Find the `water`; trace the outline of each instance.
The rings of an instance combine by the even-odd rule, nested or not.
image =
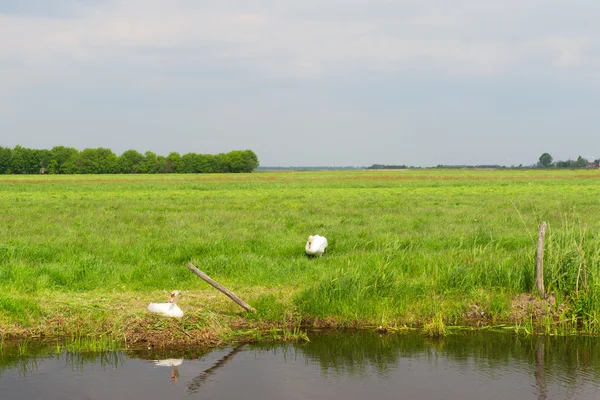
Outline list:
[[[5,349],[0,360],[0,398],[4,400],[21,399],[170,399],[202,398],[207,399],[424,399],[600,399],[600,338],[583,337],[541,338],[488,332],[454,335],[441,340],[429,340],[418,335],[381,335],[366,333],[346,334],[312,333],[310,343],[296,345],[266,344],[236,346],[205,352],[190,350],[175,352],[144,351],[136,352],[72,353],[28,346],[29,356],[20,355],[25,349]]]

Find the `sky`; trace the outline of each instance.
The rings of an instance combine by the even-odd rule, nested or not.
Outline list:
[[[441,164],[476,164],[531,165],[546,151],[557,160],[600,157],[600,23],[600,3],[596,0],[306,0],[18,0],[0,0],[0,147],[52,148],[57,145],[79,148],[108,147],[118,154],[130,149],[166,155],[171,152],[217,153],[246,148],[256,152],[262,166],[367,166],[373,164],[401,164],[426,167]]]

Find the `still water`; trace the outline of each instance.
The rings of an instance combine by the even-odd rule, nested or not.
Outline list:
[[[190,350],[170,352],[149,351],[137,352],[75,353],[59,352],[50,348],[29,349],[30,356],[5,350],[0,357],[0,400],[31,399],[160,399],[164,400],[196,398],[209,399],[432,399],[600,399],[600,338],[584,337],[524,337],[505,333],[479,332],[453,335],[441,340],[430,340],[418,335],[382,335],[367,333],[312,333],[311,342],[297,345],[249,344],[205,352]]]

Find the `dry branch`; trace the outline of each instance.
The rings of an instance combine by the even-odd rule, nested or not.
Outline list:
[[[247,311],[251,312],[256,313],[256,310],[238,297],[232,292],[223,286],[212,279],[207,275],[192,264],[188,264],[187,267],[195,274],[226,295],[236,303]]]

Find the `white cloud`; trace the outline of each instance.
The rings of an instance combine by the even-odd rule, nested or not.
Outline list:
[[[550,3],[535,0],[525,1],[489,2],[461,0],[450,4],[436,0],[390,3],[382,0],[305,2],[267,6],[260,2],[246,3],[244,8],[228,8],[221,2],[198,3],[184,0],[116,0],[80,6],[69,17],[47,17],[20,15],[0,15],[0,57],[8,62],[2,68],[15,75],[17,81],[63,80],[87,76],[81,70],[91,66],[115,66],[144,75],[144,65],[157,65],[167,69],[179,65],[177,57],[167,50],[179,52],[188,68],[223,67],[262,77],[303,77],[354,76],[360,73],[397,72],[424,73],[445,76],[498,76],[524,70],[529,73],[570,68],[595,68],[598,43],[591,31],[568,35],[545,28],[543,22],[528,19]]]

